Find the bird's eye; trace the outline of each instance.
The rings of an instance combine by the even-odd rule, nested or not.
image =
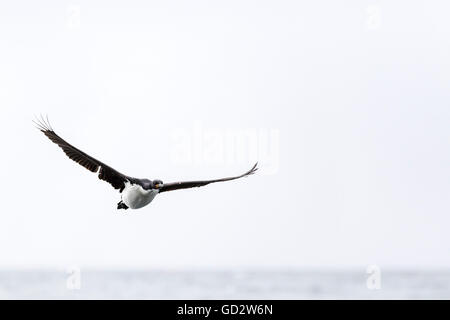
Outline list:
[[[160,180],[154,180],[154,184],[155,188],[161,188],[162,186],[162,181]]]

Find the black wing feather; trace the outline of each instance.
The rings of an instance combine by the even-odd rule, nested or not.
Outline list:
[[[250,170],[243,174],[237,176],[218,179],[208,180],[190,181],[180,182],[168,183],[164,183],[162,188],[160,188],[159,192],[171,191],[181,189],[191,188],[195,187],[199,187],[207,185],[211,183],[221,182],[233,180],[241,178],[255,173],[258,168],[257,167],[257,162]]]
[[[67,142],[58,135],[55,132],[46,119],[42,118],[34,122],[39,130],[53,142],[59,146],[69,158],[81,165],[90,171],[95,173],[99,172],[98,176],[100,180],[104,180],[110,184],[116,189],[119,189],[121,193],[125,186],[125,182],[135,180],[135,179],[122,174],[114,169],[106,165],[100,161],[90,156]]]

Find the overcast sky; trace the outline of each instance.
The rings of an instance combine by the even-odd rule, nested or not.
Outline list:
[[[361,267],[376,263],[381,267],[450,268],[450,80],[449,6],[448,1],[238,1],[12,1],[0,3],[0,59],[1,153],[0,268],[63,267],[74,265],[85,267],[182,268],[275,267]],[[241,173],[259,159],[261,171],[247,179],[159,195],[148,207],[134,211],[116,211],[121,194],[66,157],[64,153],[31,125],[34,114],[48,114],[55,130],[71,143],[127,175],[170,181],[221,177]]]

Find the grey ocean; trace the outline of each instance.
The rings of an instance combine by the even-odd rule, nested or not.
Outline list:
[[[70,274],[65,272],[45,271],[0,271],[0,299],[450,299],[450,272],[425,271],[421,272],[383,272],[380,278],[380,289],[369,289],[367,285],[368,274],[361,272],[342,271],[338,272],[288,271],[243,271],[239,272],[215,271],[93,271],[81,272],[78,276],[79,289],[74,288],[70,289]]]

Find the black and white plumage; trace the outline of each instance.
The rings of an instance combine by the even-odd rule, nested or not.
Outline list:
[[[204,186],[213,183],[235,180],[253,174],[257,169],[257,163],[248,171],[243,174],[236,176],[218,179],[164,183],[160,180],[139,179],[128,176],[121,173],[100,161],[90,156],[61,138],[53,129],[48,120],[42,117],[34,122],[39,130],[45,134],[49,139],[60,147],[69,158],[78,163],[90,171],[98,174],[99,179],[107,182],[120,192],[122,199],[117,205],[117,209],[136,209],[141,208],[149,204],[155,197],[159,193],[163,192]]]

